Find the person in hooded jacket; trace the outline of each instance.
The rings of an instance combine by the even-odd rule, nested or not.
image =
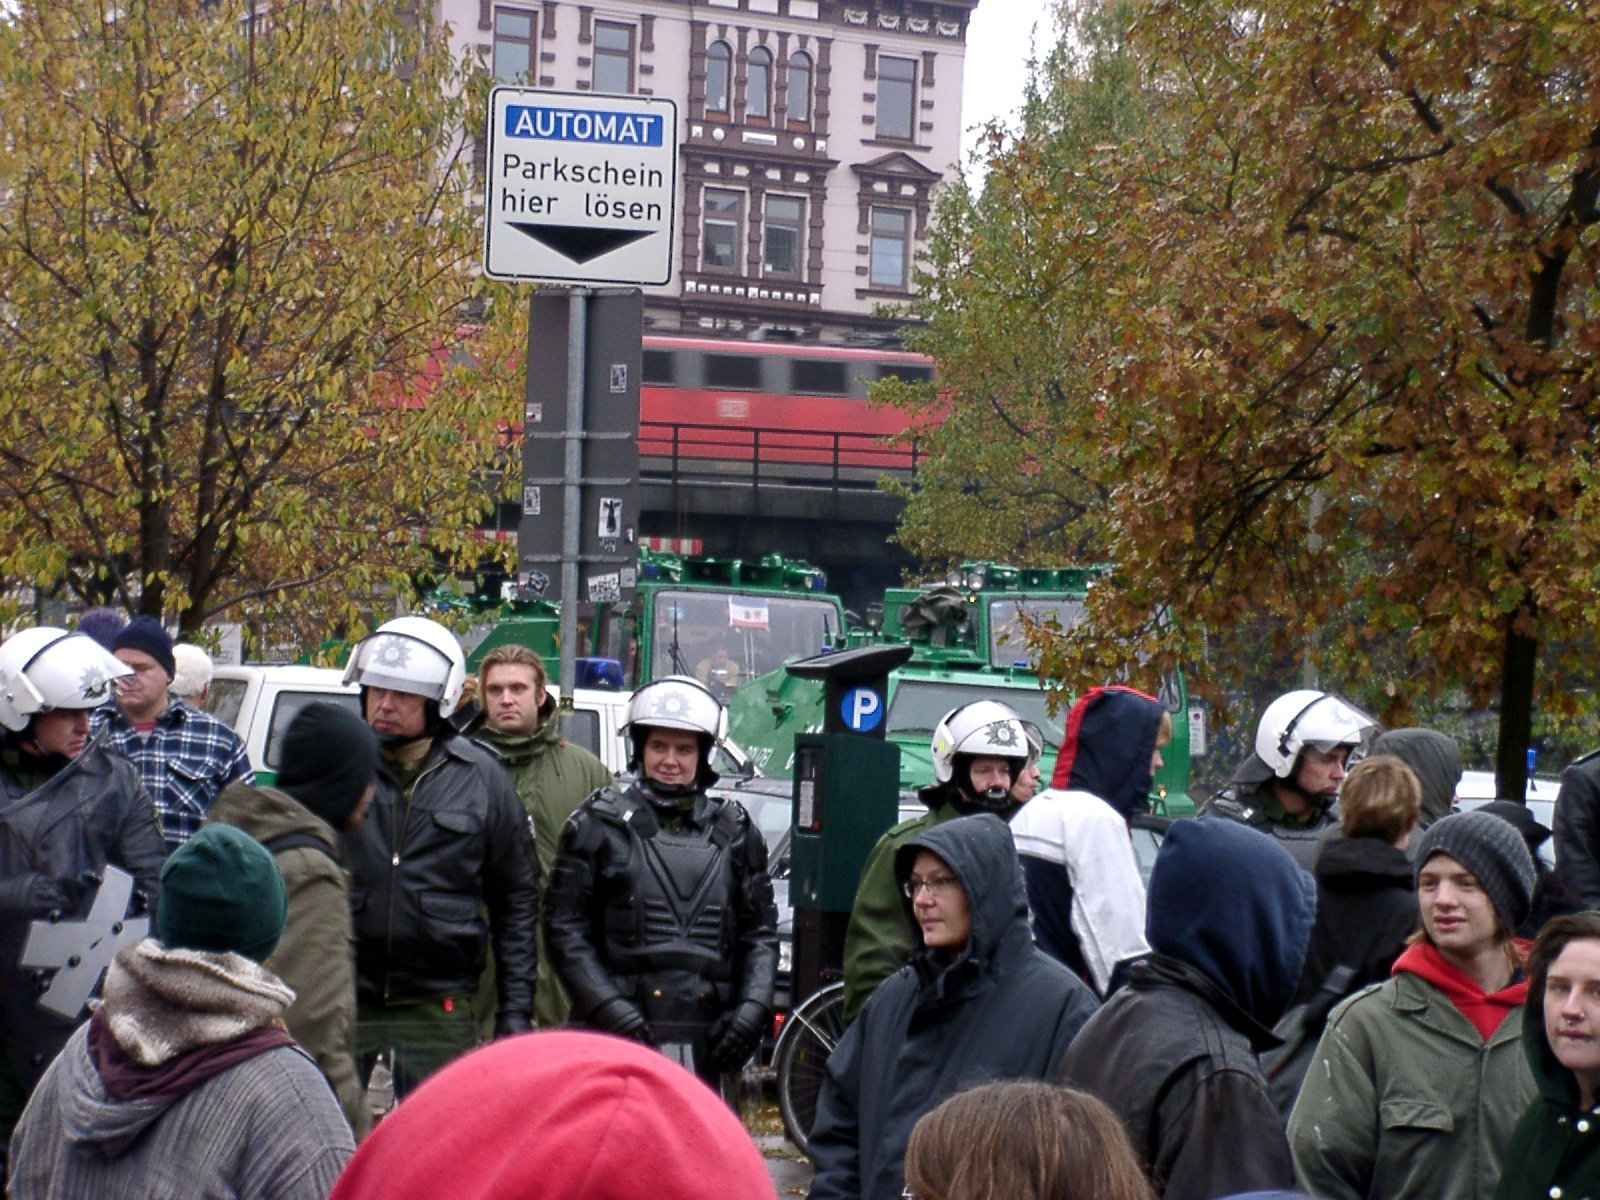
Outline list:
[[[931,739],[931,757],[937,783],[918,791],[929,812],[890,828],[873,847],[862,870],[847,929],[844,950],[844,1020],[852,1021],[872,991],[906,962],[913,948],[893,870],[899,848],[934,826],[965,815],[989,811],[1007,821],[1026,803],[1015,794],[1028,766],[1038,758],[1042,743],[1036,730],[1007,705],[983,699],[956,707],[941,720]]]
[[[156,935],[119,949],[107,975],[104,1003],[51,1064],[18,1124],[14,1140],[10,1200],[52,1200],[57,1197],[140,1200],[156,1197],[237,1197],[243,1200],[323,1200],[354,1149],[353,1137],[324,1076],[281,1024],[294,993],[260,963],[271,954],[285,926],[286,894],[280,872],[268,850],[235,827],[212,823],[185,842],[163,867]]]
[[[1419,837],[1415,873],[1423,931],[1394,966],[1391,979],[1346,1000],[1332,1012],[1289,1120],[1288,1132],[1299,1185],[1324,1200],[1490,1200],[1514,1125],[1535,1092],[1520,1042],[1527,982],[1521,971],[1523,954],[1512,933],[1528,911],[1535,873],[1524,842],[1508,822],[1477,811],[1442,818]]]
[[[1554,918],[1541,932],[1529,956],[1529,985],[1521,1040],[1539,1092],[1516,1125],[1506,1151],[1505,1164],[1493,1200],[1547,1200],[1551,1197],[1584,1200],[1600,1198],[1600,1112],[1595,1085],[1600,1076],[1600,914],[1592,911]]]
[[[1132,966],[1127,984],[1079,1032],[1061,1065],[1060,1082],[1095,1093],[1120,1115],[1159,1193],[1171,1200],[1211,1200],[1236,1192],[1294,1186],[1288,1143],[1256,1055],[1277,1042],[1270,1029],[1286,1009],[1299,975],[1315,911],[1315,884],[1275,838],[1226,819],[1199,818],[1175,822],[1163,842],[1151,877],[1146,934],[1153,953]]]
[[[1023,884],[1011,832],[996,815],[980,814],[940,823],[897,849],[893,865],[914,947],[912,959],[874,991],[829,1058],[809,1142],[814,1169],[810,1200],[894,1200],[902,1194],[904,1157],[911,1132],[920,1117],[959,1090],[998,1079],[1050,1079],[1068,1045],[1095,1009],[1094,995],[1072,973],[1032,945]]]
[[[1421,788],[1421,803],[1418,825],[1419,831],[1424,830],[1453,811],[1463,767],[1459,746],[1453,738],[1439,731],[1417,727],[1383,731],[1372,741],[1369,756],[1385,755],[1399,757],[1416,775]]]
[[[1129,961],[1149,951],[1144,936],[1146,893],[1129,837],[1129,820],[1148,809],[1153,774],[1161,766],[1161,749],[1172,737],[1171,717],[1159,700],[1130,688],[1114,686],[1090,689],[1070,710],[1050,789],[1033,798],[1011,821],[1025,877],[1035,939],[1043,950],[1069,967],[1104,997],[1124,980]]]
[[[355,713],[326,702],[306,705],[291,719],[280,744],[280,766],[276,789],[235,782],[224,789],[213,806],[210,820],[237,827],[263,843],[276,859],[287,889],[287,921],[283,936],[265,966],[295,992],[295,999],[284,1018],[288,1031],[322,1068],[358,1140],[368,1132],[372,1118],[355,1064],[356,988],[348,878],[339,863],[338,834],[360,827],[374,794],[379,742],[369,727]]]
[[[115,866],[131,875],[146,905],[154,902],[165,849],[153,804],[132,764],[109,748],[105,738],[91,735],[90,711],[110,700],[114,680],[130,670],[90,637],[51,627],[38,627],[16,633],[0,647],[0,1182],[4,1179],[5,1143],[35,1084],[86,1013],[63,1017],[40,1006],[39,973],[17,965],[34,922],[58,917],[72,920],[88,913],[106,867]]]

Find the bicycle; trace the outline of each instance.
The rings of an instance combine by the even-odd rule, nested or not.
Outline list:
[[[774,1051],[773,1061],[780,1113],[787,1136],[801,1152],[809,1155],[809,1134],[814,1119],[827,1061],[843,1032],[844,984],[838,981],[822,987],[791,1012],[784,1024]]]

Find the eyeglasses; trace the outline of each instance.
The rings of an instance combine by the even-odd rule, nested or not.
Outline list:
[[[959,889],[959,880],[950,874],[926,879],[909,878],[901,887],[902,893],[909,899],[915,900],[918,892],[925,888],[935,900],[942,899],[951,894],[952,890]]]

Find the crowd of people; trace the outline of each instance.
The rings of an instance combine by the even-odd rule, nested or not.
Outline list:
[[[713,756],[727,720],[717,689],[689,675],[651,681],[628,699],[629,773],[619,779],[562,735],[542,661],[516,645],[490,651],[472,682],[456,637],[424,616],[392,619],[354,647],[345,672],[360,707],[308,703],[280,730],[277,778],[258,783],[237,736],[202,709],[210,663],[151,620],[95,611],[75,629],[28,628],[0,643],[0,1159],[9,1196],[476,1197],[770,1197],[773,1184],[724,1094],[771,1028],[779,939],[766,842],[743,808],[717,790]],[[1071,706],[1049,787],[1039,791],[1042,732],[991,699],[957,706],[934,730],[926,815],[888,830],[866,858],[845,942],[846,1029],[827,1065],[810,1140],[816,1200],[1193,1200],[1295,1194],[1338,1200],[1512,1200],[1600,1195],[1600,911],[1600,766],[1588,759],[1569,769],[1557,814],[1558,874],[1535,855],[1549,836],[1518,803],[1451,812],[1461,759],[1451,739],[1430,730],[1385,731],[1339,696],[1300,689],[1267,706],[1249,759],[1222,793],[1167,830],[1146,886],[1129,837],[1173,730],[1163,704],[1131,687],[1092,688]]]

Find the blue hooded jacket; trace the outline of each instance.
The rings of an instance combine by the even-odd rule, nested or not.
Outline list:
[[[1146,933],[1153,955],[1133,965],[1128,982],[1084,1027],[1062,1063],[1062,1081],[1089,1091],[1105,1101],[1129,1129],[1164,1200],[1203,1200],[1244,1191],[1292,1188],[1295,1174],[1284,1131],[1256,1054],[1277,1042],[1271,1031],[1294,993],[1315,913],[1315,885],[1275,838],[1221,817],[1175,821],[1158,855],[1149,890]]]
[[[1057,790],[1083,790],[1100,797],[1126,818],[1148,811],[1152,779],[1150,765],[1165,708],[1157,699],[1129,687],[1112,686],[1092,688],[1071,707],[1050,787]]]
[[[1009,828],[995,815],[982,814],[950,820],[924,832],[896,851],[895,877],[903,885],[919,850],[930,850],[947,864],[966,897],[971,926],[965,947],[953,959],[923,946],[920,927],[915,927],[913,958],[872,993],[830,1057],[811,1135],[811,1153],[816,1169],[809,1195],[814,1200],[897,1200],[903,1189],[903,1157],[914,1122],[950,1095],[981,1083],[1014,1078],[1049,1079],[1075,1034],[1096,1007],[1093,994],[1068,971],[1032,945],[1020,869]]]

